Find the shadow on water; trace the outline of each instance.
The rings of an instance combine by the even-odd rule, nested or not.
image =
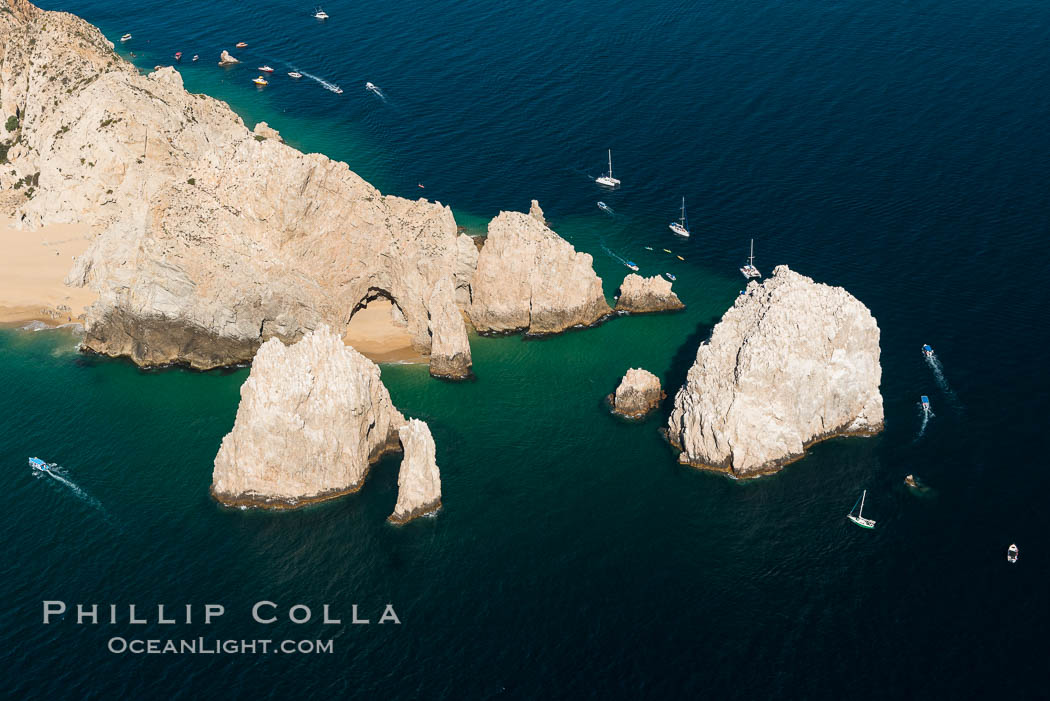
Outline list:
[[[676,350],[669,367],[664,382],[664,390],[668,396],[660,408],[661,423],[665,424],[670,415],[673,405],[675,393],[685,384],[687,373],[695,361],[699,345],[710,338],[714,325],[707,323],[699,323],[688,337]]]

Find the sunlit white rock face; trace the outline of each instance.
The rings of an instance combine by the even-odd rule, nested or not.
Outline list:
[[[620,288],[615,310],[619,312],[636,313],[644,313],[679,310],[686,307],[672,290],[672,283],[659,275],[646,278],[632,273],[626,276]]]
[[[435,455],[435,444],[427,424],[417,419],[412,419],[399,428],[399,435],[404,454],[398,480],[398,497],[394,511],[388,519],[395,523],[403,523],[437,510],[441,505],[441,481]]]
[[[647,370],[631,367],[622,379],[616,390],[609,398],[614,413],[629,418],[641,418],[657,407],[665,396],[659,378]]]
[[[215,459],[212,493],[221,503],[285,508],[356,491],[364,481],[370,464],[386,452],[400,449],[398,430],[406,421],[394,407],[380,377],[379,366],[344,344],[340,336],[323,326],[289,347],[276,338],[263,343],[253,362],[250,375],[241,388],[241,400],[232,432],[225,436]]]
[[[802,456],[806,445],[835,435],[872,435],[883,427],[883,402],[879,388],[881,380],[879,329],[868,308],[843,289],[818,283],[781,265],[765,283],[752,282],[715,327],[709,341],[700,346],[684,386],[677,392],[668,427],[668,439],[681,450],[680,462],[729,471],[741,477],[775,471],[784,464]]]

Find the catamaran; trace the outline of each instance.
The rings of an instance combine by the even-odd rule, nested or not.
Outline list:
[[[930,406],[930,401],[927,395],[921,395],[920,400],[922,408],[925,412],[929,412],[931,407]]]
[[[683,237],[689,237],[690,233],[686,215],[685,200],[684,195],[682,198],[681,213],[679,220],[671,223],[669,227],[672,232]]]
[[[30,457],[28,460],[30,466],[34,469],[38,470],[42,472],[50,472],[50,466],[44,461],[38,458],[34,457]]]
[[[320,20],[324,20],[329,18],[329,16],[322,8],[318,7],[314,11],[313,17]]]
[[[866,490],[864,490],[861,497],[853,508],[856,510],[859,504],[858,514],[854,515],[853,510],[846,516],[852,521],[863,528],[872,529],[875,527],[876,522],[875,520],[863,517],[862,513],[866,495]]]
[[[754,257],[753,252],[753,239],[751,239],[751,244],[749,260],[748,264],[740,268],[741,273],[748,279],[761,277],[760,271],[753,264]]]
[[[927,344],[923,344],[922,351],[925,357],[932,358],[934,354],[934,352],[931,346]]]
[[[1011,544],[1008,549],[1007,558],[1008,562],[1012,563],[1016,563],[1018,559],[1019,554],[1019,550],[1016,544]]]
[[[596,183],[609,187],[616,187],[620,185],[621,181],[613,177],[611,158],[611,148],[608,151],[608,172],[600,177],[596,178]]]

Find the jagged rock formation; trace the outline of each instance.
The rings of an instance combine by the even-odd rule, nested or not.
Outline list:
[[[881,379],[879,329],[868,308],[843,289],[820,284],[781,265],[765,283],[752,282],[715,327],[709,341],[700,345],[684,386],[678,391],[668,427],[668,440],[682,451],[679,462],[750,476],[770,472],[802,456],[806,447],[819,440],[840,435],[873,435],[883,426],[883,403],[879,388]]]
[[[395,523],[402,524],[416,518],[435,511],[441,507],[441,486],[440,475],[435,456],[435,444],[429,428],[425,422],[417,419],[411,419],[398,430],[404,455],[401,464],[398,481],[398,496],[395,508],[388,520]]]
[[[261,346],[253,362],[250,375],[241,388],[241,399],[233,429],[224,438],[215,459],[211,493],[223,504],[288,508],[335,497],[358,490],[366,478],[370,464],[387,452],[399,449],[399,429],[406,421],[392,403],[375,364],[343,343],[340,336],[323,325],[289,347],[272,338]]]
[[[629,313],[646,313],[679,310],[686,307],[672,290],[672,283],[659,275],[647,278],[632,273],[626,276],[620,288],[615,311]]]
[[[640,419],[656,408],[666,396],[662,390],[659,378],[646,370],[638,368],[630,368],[622,379],[614,393],[608,396],[613,413],[632,419]]]
[[[537,200],[533,199],[530,206],[529,215],[546,226],[547,222],[545,218],[544,213]]]
[[[430,372],[432,376],[450,379],[463,379],[471,376],[471,353],[465,324],[462,313],[455,300],[452,276],[446,276],[439,281],[432,292],[428,305],[430,312],[429,328],[433,339],[431,349]]]
[[[261,137],[264,139],[274,139],[279,141],[283,141],[278,131],[269,126],[266,122],[259,122],[252,131],[256,137]]]
[[[522,331],[535,335],[557,333],[572,327],[592,325],[608,316],[611,312],[604,295],[600,278],[593,272],[591,255],[577,251],[567,242],[532,216],[515,212],[502,212],[488,224],[488,237],[478,259],[477,268],[471,283],[472,302],[469,311],[470,320],[480,333],[498,333]]]
[[[231,55],[227,50],[223,50],[220,56],[220,60],[218,63],[219,66],[226,66],[236,64],[240,62],[240,61]]]
[[[0,128],[9,115],[17,117],[17,143],[7,153],[12,163],[0,169],[0,191],[27,177],[34,183],[31,200],[20,193],[16,225],[27,228],[79,220],[102,231],[76,264],[67,281],[99,291],[99,299],[87,314],[84,349],[152,365],[178,362],[202,369],[250,361],[263,341],[275,337],[289,343],[322,323],[341,330],[362,300],[377,295],[389,297],[404,315],[415,348],[426,355],[432,347],[429,304],[438,281],[451,276],[457,305],[469,305],[469,287],[478,255],[472,239],[457,232],[451,209],[436,203],[385,196],[338,161],[293,150],[265,126],[252,133],[224,102],[185,92],[179,72],[169,66],[143,76],[113,52],[113,46],[95,27],[67,13],[45,12],[21,0],[0,14]]]

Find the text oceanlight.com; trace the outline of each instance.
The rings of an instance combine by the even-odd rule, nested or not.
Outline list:
[[[144,639],[128,639],[118,636],[110,639],[107,644],[107,649],[114,654],[266,654],[274,653],[285,654],[331,654],[334,650],[333,640],[284,640],[276,641],[267,639],[245,640],[207,640],[203,638],[174,640]]]

